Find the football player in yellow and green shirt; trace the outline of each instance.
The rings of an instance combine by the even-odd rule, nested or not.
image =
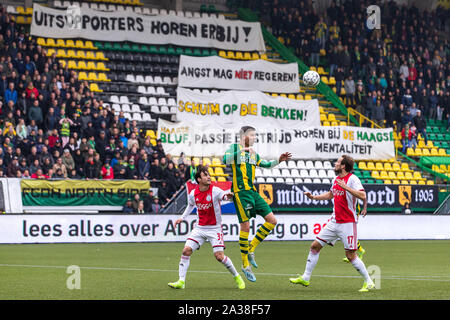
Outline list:
[[[232,144],[226,152],[223,158],[223,163],[232,167],[232,185],[231,190],[234,194],[233,200],[240,225],[239,243],[243,265],[242,270],[249,281],[257,281],[251,269],[250,263],[257,269],[257,265],[254,256],[254,250],[270,233],[276,225],[277,221],[271,209],[264,199],[258,193],[253,183],[255,179],[255,167],[258,166],[264,168],[273,168],[281,162],[291,159],[292,155],[287,152],[280,155],[279,159],[269,161],[262,159],[252,148],[256,139],[255,128],[248,126],[243,126],[240,131],[240,142],[237,144]],[[249,220],[256,217],[256,215],[260,215],[265,219],[265,223],[259,228],[253,240],[249,243],[249,229],[250,225]]]

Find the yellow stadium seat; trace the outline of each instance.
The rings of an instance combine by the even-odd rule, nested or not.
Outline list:
[[[254,52],[253,51],[251,58],[253,60],[258,60],[260,58],[258,53]]]
[[[322,75],[326,74],[324,68],[320,66],[319,66],[317,70],[317,72],[320,74],[318,75]]]
[[[271,95],[274,97],[278,97],[278,93],[272,93]]]
[[[424,140],[420,140],[418,143],[418,147],[421,148],[425,148],[426,146]]]
[[[56,54],[56,50],[51,48],[47,50],[47,56],[53,56],[51,55]]]
[[[424,180],[421,180],[417,182],[419,183],[417,184],[422,185],[426,185],[426,184]]]
[[[394,180],[397,179],[396,173],[393,171],[389,171],[388,176],[390,177],[388,178]]]
[[[154,130],[147,130],[147,134],[146,135],[153,139],[157,139],[157,138],[156,134]]]
[[[225,174],[222,167],[215,167],[215,174],[219,176],[225,176]]]
[[[434,185],[434,181],[432,180],[427,180],[426,183],[428,185]]]
[[[244,60],[251,60],[252,58],[251,54],[249,53],[251,52],[244,52],[243,57]]]
[[[381,162],[377,162],[375,165],[376,170],[383,171],[384,169],[383,163]]]
[[[334,114],[330,113],[329,115],[328,113],[328,121],[332,122],[330,121],[336,121],[336,118]]]
[[[58,49],[56,55],[56,57],[61,58],[63,58],[67,57],[67,54],[65,50],[63,49]]]
[[[103,90],[99,89],[98,85],[96,84],[98,83],[91,83],[89,89],[90,87],[90,91],[97,92],[103,92]]]
[[[400,171],[401,172],[397,172],[397,179],[401,180],[405,180],[406,179],[405,176],[404,172]]]
[[[241,51],[237,51],[235,55],[235,58],[241,60],[245,59],[244,58],[243,53]]]
[[[437,156],[439,155],[438,150],[437,148],[431,148],[430,154],[432,155],[430,156]]]
[[[423,155],[422,150],[421,148],[416,148],[414,151],[414,156],[421,156]]]
[[[332,86],[336,85],[336,81],[334,77],[329,77],[328,82],[330,83],[328,84]]]
[[[426,180],[420,175],[422,174],[418,171],[414,171],[413,178],[416,180]]]
[[[86,65],[85,61],[79,61],[78,64],[78,69],[85,70],[90,70],[88,66]]]
[[[262,54],[260,57],[260,59],[267,60],[269,60],[267,56],[267,54]]]
[[[82,40],[76,40],[75,45],[75,47],[82,49],[83,49],[85,48],[84,43]]]
[[[320,114],[320,121],[328,121],[327,115],[325,114]]]
[[[398,163],[394,163],[392,166],[392,170],[396,171],[400,171],[401,169],[400,165]]]
[[[64,39],[57,39],[56,42],[56,46],[59,47],[66,47],[66,43],[65,43]]]
[[[216,178],[212,176],[211,177],[211,181],[213,182],[217,182]]]
[[[204,166],[209,165],[211,165],[211,161],[210,158],[203,158],[203,164]]]
[[[283,93],[281,93],[280,96],[281,97],[287,98],[287,95]]]
[[[218,177],[217,181],[220,182],[226,182],[227,181],[225,177]]]
[[[371,176],[376,179],[379,179],[380,177],[380,176],[379,172],[374,170],[373,172],[372,170]]]
[[[97,70],[105,71],[109,71],[111,69],[106,68],[105,64],[102,62],[98,62],[97,65]]]
[[[392,171],[393,169],[390,163],[384,163],[384,170],[388,171]]]
[[[83,52],[83,54],[85,53],[85,59],[93,60],[97,60],[97,59],[94,52],[92,51],[86,51],[86,52],[80,50],[79,52]]]
[[[214,171],[212,167],[208,167],[208,171],[211,177],[212,176],[216,176],[216,173],[215,175]]]
[[[33,11],[33,8],[32,7],[28,7],[26,8],[25,9],[25,15],[32,15]]]
[[[295,101],[296,97],[294,94],[289,94],[288,97],[290,99],[294,99]]]
[[[414,179],[412,173],[410,172],[406,172],[405,175],[405,179],[412,180]]]
[[[444,172],[448,171],[447,170],[447,169],[446,165],[442,164],[438,167]]]
[[[339,126],[339,123],[336,121],[332,121],[331,124],[331,126]]]
[[[84,42],[84,48],[87,49],[92,49],[96,50],[98,48],[94,46],[92,41],[88,40]]]
[[[70,58],[77,58],[77,54],[76,54],[75,50],[68,50],[67,53],[67,57]]]
[[[47,46],[45,39],[41,37],[40,37],[38,38],[37,39],[37,45],[43,46]]]
[[[96,52],[96,59],[98,60],[102,60],[107,61],[108,59],[104,56],[103,52],[99,51],[100,52]]]
[[[342,126],[347,126],[347,122],[344,121],[340,121],[339,125]]]
[[[323,121],[322,124],[322,126],[330,126],[330,122],[328,121]]]
[[[409,164],[405,162],[401,164],[401,170],[404,171],[410,171],[409,166]]]
[[[157,144],[157,143],[156,139],[151,139],[150,141],[152,145],[152,146],[156,146]]]
[[[413,180],[411,180],[409,181],[411,185],[417,185],[417,181]]]
[[[322,56],[326,56],[326,50],[324,49],[320,49],[319,53],[321,57]]]
[[[80,59],[86,59],[86,55],[85,51],[79,50],[76,53],[76,54],[75,58]],[[69,50],[69,52],[71,51],[73,50]]]
[[[64,60],[59,60],[59,62],[63,69],[64,68],[65,68],[67,64],[68,63]]]
[[[198,166],[200,162],[200,158],[196,157],[195,157],[191,160],[193,161],[195,166]]]
[[[433,141],[429,140],[428,139],[427,146],[429,148],[434,148],[434,146]]]
[[[408,185],[409,184],[407,180],[401,180],[401,184],[404,185]]]
[[[78,69],[78,67],[76,61],[72,60],[69,60],[68,63],[68,68],[71,69]]]
[[[106,81],[108,82],[112,80],[108,79],[105,73],[99,73],[98,76],[98,81]]]
[[[362,170],[367,170],[367,167],[365,162],[364,161],[360,161],[358,164],[358,168]]]
[[[375,165],[374,163],[370,161],[370,162],[367,163],[367,170],[376,170]]]
[[[68,39],[67,41],[66,39],[66,47],[70,48],[74,48],[76,47],[74,41],[72,39]]]
[[[47,46],[56,47],[56,44],[54,39],[52,38],[48,38],[47,41]]]
[[[392,181],[393,184],[398,185],[400,184],[400,180],[398,180],[396,179]]]
[[[312,71],[317,71],[316,67],[314,66],[310,66],[309,70],[310,69]]]
[[[91,61],[89,61],[86,66],[88,70],[97,70],[97,67],[95,63]]]
[[[321,78],[322,82],[326,84],[327,86],[329,84],[328,79],[326,76],[322,76]]]
[[[311,95],[305,95],[304,100],[312,100],[312,99]]]
[[[226,58],[231,59],[235,59],[235,55],[233,51],[227,51],[227,55]]]
[[[223,58],[227,58],[227,55],[225,51],[223,50],[219,50],[219,51],[218,55]]]
[[[439,156],[446,156],[447,155],[445,149],[439,148],[439,153],[438,151]]]
[[[384,184],[392,184],[391,180],[384,180]]]
[[[25,15],[25,8],[22,6],[17,6],[16,9],[17,14],[21,15]]]
[[[78,80],[82,81],[87,80],[88,80],[88,76],[87,76],[86,72],[79,72],[78,76]]]
[[[297,100],[304,100],[304,98],[302,94],[297,94]]]
[[[88,80],[93,81],[101,81],[97,78],[97,74],[93,72],[89,72],[88,75]]]
[[[387,172],[385,171],[381,171],[380,174],[380,178],[384,180],[386,179],[390,179],[390,178]]]

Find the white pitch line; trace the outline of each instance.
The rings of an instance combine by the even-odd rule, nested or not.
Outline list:
[[[431,275],[429,276],[382,276],[381,279],[392,280],[400,280],[423,281],[450,282],[450,280],[440,279],[431,279],[431,277],[435,278],[444,277],[450,277],[450,275]],[[141,268],[131,268],[109,267],[80,267],[80,269],[95,270],[125,271],[139,271],[162,272],[178,272],[178,270],[157,269]],[[50,268],[67,269],[68,266],[56,266],[34,265],[10,264],[0,264],[0,267],[12,267],[35,268]],[[222,274],[229,274],[229,272],[220,271],[202,270],[189,270],[190,273],[199,273]],[[314,277],[335,278],[362,278],[359,276],[329,275],[314,275]],[[298,274],[269,273],[255,273],[256,275],[265,276],[297,276]]]

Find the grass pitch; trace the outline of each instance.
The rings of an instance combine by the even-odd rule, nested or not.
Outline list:
[[[184,243],[126,243],[92,244],[44,244],[0,245],[0,299],[122,299],[172,300],[245,299],[283,300],[372,299],[450,299],[450,240],[430,240],[426,241],[360,241],[367,252],[363,259],[367,266],[376,265],[381,272],[380,289],[367,293],[358,293],[363,281],[359,274],[350,264],[342,262],[344,251],[340,242],[334,247],[326,247],[321,252],[319,261],[314,271],[308,288],[289,283],[289,278],[303,272],[311,241],[288,242],[268,241],[261,244],[256,251],[256,259],[260,268],[254,269],[257,280],[254,284],[246,280],[246,290],[238,290],[231,276],[223,266],[214,259],[210,243],[205,243],[201,249],[193,254],[187,277],[186,290],[175,290],[168,287],[166,283],[178,280],[178,263]],[[71,274],[67,274],[67,266],[76,265],[80,267],[80,289],[69,290],[66,283]],[[225,254],[229,256],[239,272],[241,262],[238,243],[228,242]]]

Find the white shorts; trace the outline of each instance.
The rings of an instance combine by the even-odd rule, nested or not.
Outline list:
[[[201,229],[197,227],[193,229],[186,242],[185,245],[191,247],[193,251],[198,250],[207,239],[211,243],[213,250],[213,252],[224,251],[225,247],[223,238],[222,227],[207,229]]]
[[[323,247],[325,244],[334,245],[335,242],[340,239],[343,243],[346,250],[357,250],[357,241],[358,243],[357,234],[357,225],[355,222],[345,223],[337,223],[330,220],[317,236],[316,239]]]

